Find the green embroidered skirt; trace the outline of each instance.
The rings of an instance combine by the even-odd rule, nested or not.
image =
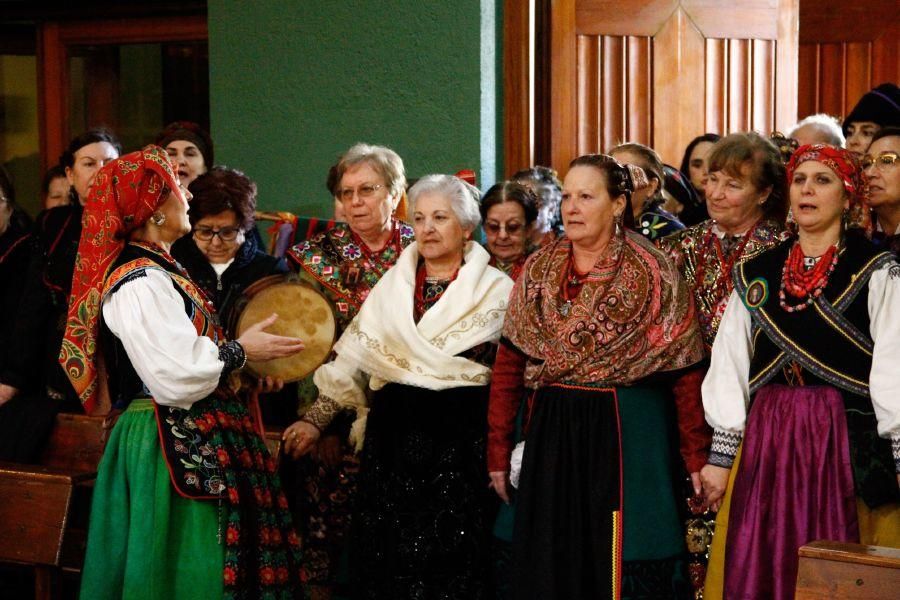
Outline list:
[[[150,400],[134,400],[113,429],[100,464],[93,496],[86,557],[81,586],[81,598],[90,600],[119,599],[222,598],[224,549],[217,541],[219,522],[218,506],[215,502],[190,500],[179,496],[170,482],[168,469],[161,452],[153,406]]]

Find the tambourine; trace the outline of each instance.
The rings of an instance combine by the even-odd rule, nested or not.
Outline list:
[[[292,356],[265,361],[248,361],[247,368],[257,376],[279,378],[286,382],[298,381],[306,377],[327,360],[334,344],[337,330],[335,316],[331,305],[324,295],[309,285],[298,280],[296,275],[274,275],[259,280],[247,288],[236,306],[236,323],[232,328],[237,338],[252,325],[265,319],[273,313],[278,313],[278,320],[265,331],[269,333],[300,338],[304,343],[306,349]]]

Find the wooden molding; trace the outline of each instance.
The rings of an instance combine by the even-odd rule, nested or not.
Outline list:
[[[58,24],[62,44],[113,44],[146,43],[199,40],[206,40],[208,36],[207,20],[205,16],[169,18],[156,17],[124,20],[104,20],[63,22]]]
[[[68,47],[78,45],[135,44],[203,40],[208,38],[207,22],[205,15],[173,17],[156,17],[116,20],[48,21],[38,27],[38,87],[41,164],[43,170],[55,165],[66,145],[71,134],[69,130],[69,102]]]
[[[576,157],[577,131],[577,102],[574,84],[577,76],[576,23],[575,0],[552,0],[551,5],[552,16],[550,28],[550,77],[553,83],[550,105],[550,165],[560,173],[565,173],[570,162]]]
[[[662,28],[679,5],[679,0],[629,0],[626,4],[620,0],[578,0],[576,10],[576,29],[578,34],[587,35],[626,36],[636,36],[653,37]]]
[[[776,131],[786,132],[797,121],[798,87],[799,27],[799,0],[778,0],[778,10],[777,17],[778,33],[775,54],[775,107],[774,122]]]
[[[59,24],[50,22],[39,28],[38,59],[38,74],[39,130],[42,172],[55,165],[67,142],[68,130],[68,72],[66,68],[66,52],[60,41]]]
[[[529,34],[529,2],[525,0],[504,0],[503,77],[504,119],[503,127],[504,145],[504,175],[508,177],[517,171],[529,167],[533,164],[533,155],[530,142],[531,130],[529,64],[531,52]]]

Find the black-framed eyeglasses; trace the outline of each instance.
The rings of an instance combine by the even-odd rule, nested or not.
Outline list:
[[[385,186],[381,184],[364,184],[356,188],[341,188],[337,190],[336,195],[341,201],[351,201],[355,192],[361,199],[368,199],[374,196],[377,191]]]
[[[896,164],[896,163],[900,157],[897,152],[887,151],[888,152],[883,152],[876,157],[870,155],[866,155],[861,159],[860,163],[863,169],[867,169],[873,166],[875,166],[881,170]]]
[[[241,228],[231,227],[218,229],[214,229],[205,227],[199,227],[194,229],[194,236],[201,241],[211,241],[215,236],[219,237],[222,242],[233,242],[241,232]]]

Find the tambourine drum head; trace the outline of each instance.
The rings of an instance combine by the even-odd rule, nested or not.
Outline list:
[[[303,379],[326,360],[335,340],[336,324],[331,305],[319,292],[302,283],[286,281],[268,286],[253,295],[242,311],[237,323],[237,338],[252,325],[265,319],[273,313],[278,313],[278,320],[265,331],[274,334],[301,338],[306,346],[304,350],[292,356],[261,362],[250,361],[246,364],[252,372],[259,376],[269,376],[289,382]]]

